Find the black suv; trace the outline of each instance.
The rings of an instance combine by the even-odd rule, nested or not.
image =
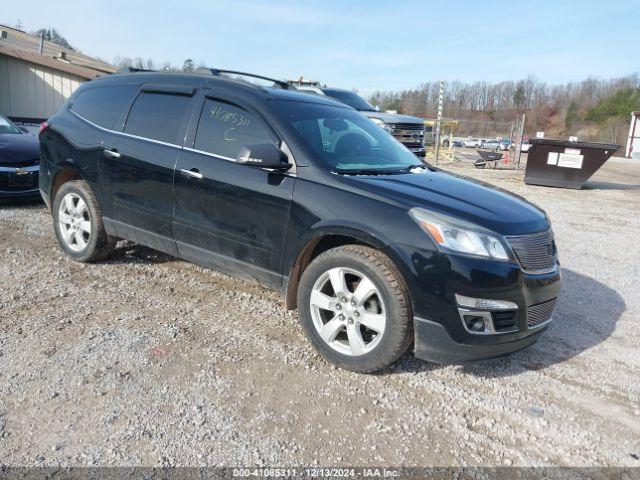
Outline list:
[[[498,356],[532,345],[548,323],[560,288],[560,273],[551,226],[544,212],[520,198],[434,169],[422,163],[390,135],[350,107],[326,98],[289,90],[285,81],[266,88],[223,76],[217,69],[206,74],[144,72],[112,75],[83,84],[41,131],[41,195],[50,207],[58,243],[70,258],[86,262],[106,257],[119,239],[131,240],[182,258],[253,280],[282,292],[287,309],[298,308],[303,330],[322,356],[345,368],[368,373],[388,366],[413,345],[416,357],[441,362],[458,362]]]

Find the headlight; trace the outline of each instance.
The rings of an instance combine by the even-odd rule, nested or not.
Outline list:
[[[384,129],[388,132],[391,133],[393,129],[382,120],[378,118],[373,117],[369,118],[377,125]]]
[[[433,240],[441,248],[469,255],[473,255],[505,261],[511,259],[501,240],[498,236],[473,225],[439,214],[435,214],[420,208],[414,208],[409,211],[410,215]]]

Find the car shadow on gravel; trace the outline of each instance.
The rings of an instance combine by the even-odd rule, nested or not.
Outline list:
[[[138,263],[159,264],[178,260],[177,258],[154,249],[142,245],[127,241],[120,241],[115,250],[103,263],[110,264],[125,264]]]
[[[26,208],[31,209],[39,209],[46,208],[46,206],[42,199],[38,197],[22,199],[0,199],[0,209]]]
[[[631,184],[610,182],[596,181],[588,181],[582,186],[583,190],[640,190],[640,184]]]
[[[589,277],[564,268],[562,291],[554,312],[554,320],[534,345],[529,348],[505,357],[457,366],[460,372],[486,378],[508,377],[532,370],[541,370],[570,359],[605,341],[614,331],[618,320],[627,307],[624,300],[616,291]],[[407,354],[390,370],[383,373],[428,372],[446,367],[440,365],[415,359],[412,354]]]

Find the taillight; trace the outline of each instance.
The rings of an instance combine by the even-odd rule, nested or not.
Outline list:
[[[39,130],[39,135],[40,135],[47,129],[49,125],[48,122],[44,121],[46,122],[41,123]]]

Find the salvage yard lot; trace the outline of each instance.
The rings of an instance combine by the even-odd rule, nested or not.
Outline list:
[[[464,366],[441,366],[415,360],[409,353],[393,368],[379,375],[363,375],[337,369],[321,359],[304,337],[294,312],[285,311],[277,294],[130,243],[122,243],[112,259],[87,266],[64,257],[55,240],[49,216],[43,205],[0,205],[0,462],[11,465],[359,465],[601,465],[640,466],[640,293],[640,165],[614,158],[580,191],[528,186],[522,183],[522,172],[473,169],[469,164],[448,165],[443,168],[483,180],[523,196],[546,209],[554,225],[565,283],[552,326],[534,347],[506,358]]]

